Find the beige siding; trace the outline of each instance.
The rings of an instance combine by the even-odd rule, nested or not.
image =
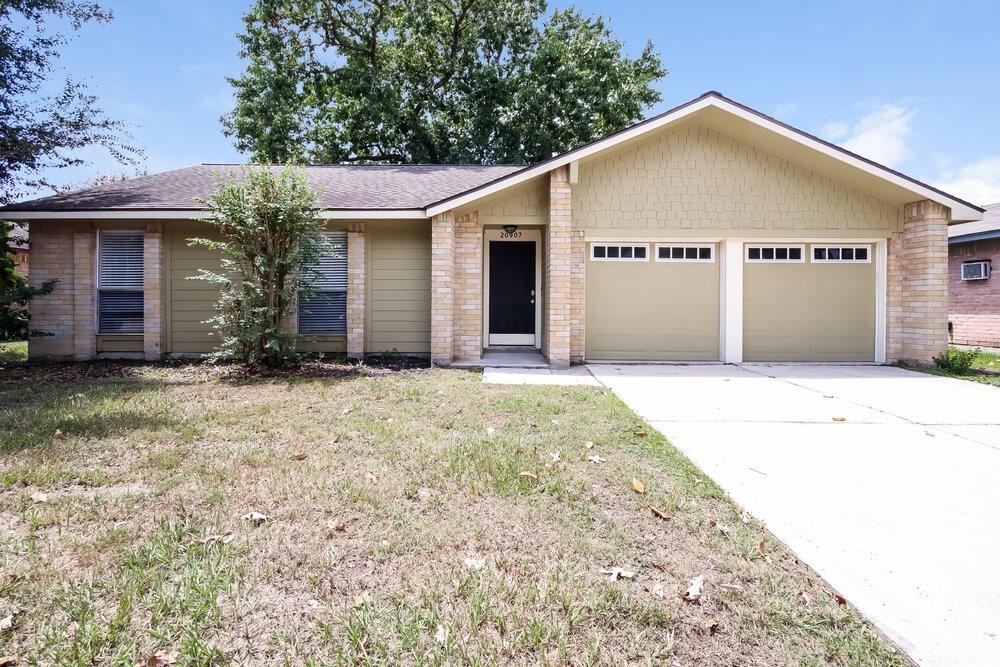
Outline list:
[[[369,353],[390,352],[394,350],[401,354],[426,355],[430,353],[430,290],[431,278],[430,229],[428,224],[422,221],[371,222],[366,225],[367,297],[366,348]]]
[[[97,337],[97,353],[142,353],[144,348],[142,335],[107,335]]]
[[[797,264],[744,264],[744,360],[749,361],[874,361],[875,299],[875,264],[815,264],[808,262]]]
[[[655,244],[649,244],[650,261],[641,262],[603,262],[590,260],[590,243],[586,246],[586,358],[591,359],[679,360],[686,361],[719,360],[720,282],[718,256],[714,262],[657,262],[652,259],[655,254]]]
[[[476,202],[474,206],[457,210],[457,218],[472,210],[478,210],[479,222],[483,225],[511,225],[548,224],[548,175],[536,178],[487,198]]]
[[[655,133],[645,139],[581,164],[579,182],[574,188],[573,204],[575,225],[594,236],[641,235],[649,230],[669,230],[673,236],[696,236],[710,231],[724,237],[738,230],[741,235],[793,235],[805,230],[837,236],[888,236],[887,232],[901,227],[901,210],[875,197],[707,128],[691,122]]]
[[[219,238],[214,229],[207,225],[191,222],[165,223],[165,263],[167,274],[167,316],[169,337],[166,352],[178,354],[203,354],[211,351],[217,346],[217,340],[206,321],[214,315],[214,306],[218,297],[218,289],[213,285],[204,281],[189,279],[201,269],[219,270],[220,260],[218,254],[200,246],[189,246],[188,239],[194,237]]]

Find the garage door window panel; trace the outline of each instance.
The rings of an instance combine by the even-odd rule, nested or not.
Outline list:
[[[805,260],[805,250],[803,245],[747,245],[746,250],[745,261],[748,263],[803,263]]]
[[[811,260],[814,263],[846,264],[855,263],[870,263],[872,254],[870,247],[866,245],[858,246],[820,246],[812,245]]]
[[[687,246],[668,244],[658,244],[656,247],[656,262],[714,262],[714,246],[710,245],[695,245]]]
[[[610,244],[606,243],[598,244],[591,244],[591,261],[598,261],[643,262],[648,260],[648,244]]]

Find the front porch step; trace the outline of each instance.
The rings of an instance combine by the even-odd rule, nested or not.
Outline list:
[[[533,348],[528,348],[524,350],[506,350],[500,351],[491,349],[487,349],[480,358],[459,358],[452,362],[451,366],[457,368],[484,368],[488,367],[497,368],[548,368],[549,364],[543,355]]]

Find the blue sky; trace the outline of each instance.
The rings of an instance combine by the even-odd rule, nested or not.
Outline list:
[[[664,99],[651,115],[712,89],[979,204],[1000,202],[1000,42],[994,33],[1000,24],[1000,2],[901,1],[897,2],[669,2],[661,0],[579,0],[573,4],[589,13],[606,15],[629,52],[637,52],[648,38],[654,42],[671,74],[658,84]],[[145,167],[150,173],[202,162],[227,162],[243,160],[223,134],[217,117],[232,107],[232,96],[224,77],[241,71],[236,34],[241,28],[240,16],[250,0],[103,0],[116,13],[113,24],[87,26],[65,50],[61,65],[72,75],[87,80],[109,113],[126,121],[147,154]],[[50,174],[55,182],[73,184],[99,174],[122,173],[122,168],[100,152],[87,151],[88,167]],[[559,0],[551,6],[570,5]]]

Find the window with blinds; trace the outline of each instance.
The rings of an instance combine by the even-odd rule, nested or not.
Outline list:
[[[144,328],[143,297],[143,231],[101,231],[98,240],[98,329],[101,334],[142,333]]]
[[[337,231],[324,234],[329,246],[327,251],[311,269],[314,273],[314,283],[311,295],[307,297],[300,293],[298,308],[298,332],[309,334],[346,334],[347,253],[347,231]]]

